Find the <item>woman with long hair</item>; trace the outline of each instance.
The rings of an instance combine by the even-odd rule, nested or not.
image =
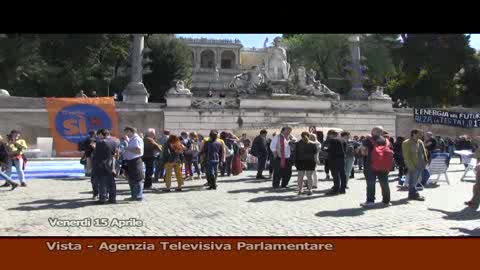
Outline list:
[[[163,158],[165,163],[165,167],[166,173],[165,177],[166,189],[167,192],[170,192],[172,172],[172,169],[174,169],[177,181],[178,186],[176,191],[182,191],[181,187],[183,186],[182,165],[184,160],[184,154],[186,147],[181,143],[180,138],[174,135],[170,135],[164,148],[163,154],[164,154]]]

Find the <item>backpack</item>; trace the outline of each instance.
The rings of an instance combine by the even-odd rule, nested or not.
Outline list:
[[[355,154],[355,150],[353,142],[347,142],[347,146],[345,152],[346,157],[353,158]]]
[[[371,153],[371,167],[373,171],[380,172],[390,172],[393,166],[394,154],[391,148],[390,147],[390,143],[388,139],[386,139],[386,144],[384,145],[379,145],[372,139],[370,139],[374,147]]]

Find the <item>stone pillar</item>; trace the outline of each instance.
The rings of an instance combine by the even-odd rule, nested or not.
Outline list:
[[[219,48],[216,48],[215,53],[215,62],[216,64],[214,65],[218,65],[220,69],[221,67],[221,53]]]
[[[197,56],[195,62],[196,60],[195,67],[196,69],[200,69],[201,63],[201,50],[199,48],[195,48],[196,54]]]
[[[353,35],[349,40],[351,43],[351,58],[352,64],[351,62],[352,73],[351,78],[352,88],[347,95],[350,99],[364,100],[368,99],[368,92],[364,90],[362,83],[363,76],[362,72],[362,68],[360,60],[360,49],[359,42],[360,40],[359,35]]]
[[[145,87],[142,82],[143,74],[143,61],[144,39],[144,34],[133,34],[133,39],[131,59],[131,77],[130,82],[122,93],[123,97],[123,102],[128,103],[148,103],[148,93]]]

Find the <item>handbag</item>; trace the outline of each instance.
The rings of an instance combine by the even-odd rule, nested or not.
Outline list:
[[[80,160],[80,164],[85,165],[86,165],[86,157],[87,156],[83,155]]]
[[[240,157],[240,155],[235,155],[232,162],[232,174],[234,175],[238,175],[242,173],[243,171],[242,163]]]

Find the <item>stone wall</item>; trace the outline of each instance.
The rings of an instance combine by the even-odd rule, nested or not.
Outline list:
[[[205,135],[212,129],[225,130],[234,130],[242,128],[249,129],[255,128],[259,129],[274,126],[280,126],[286,124],[297,126],[335,127],[350,131],[354,135],[367,135],[373,126],[382,125],[390,134],[395,135],[395,121],[396,117],[394,113],[386,113],[382,114],[372,113],[339,113],[317,112],[319,113],[279,110],[246,110],[227,109],[212,111],[187,109],[189,110],[177,110],[169,109],[165,111],[165,127],[177,134],[181,131],[190,131],[194,130]]]
[[[291,97],[244,99],[239,100],[238,109],[226,106],[222,107],[211,102],[205,102],[205,107],[192,108],[189,104],[197,104],[200,99],[196,98],[191,99],[180,97],[172,97],[167,99],[167,106],[165,110],[165,127],[177,134],[182,131],[196,131],[206,135],[212,129],[223,130],[258,129],[285,125],[300,126],[335,127],[350,131],[354,135],[364,135],[370,132],[371,127],[381,125],[391,134],[396,135],[395,124],[396,116],[391,107],[387,109],[388,102],[365,101],[361,102],[320,100],[312,98],[299,98],[295,99]],[[234,105],[226,102],[226,105]],[[216,106],[209,107],[208,104]]]

